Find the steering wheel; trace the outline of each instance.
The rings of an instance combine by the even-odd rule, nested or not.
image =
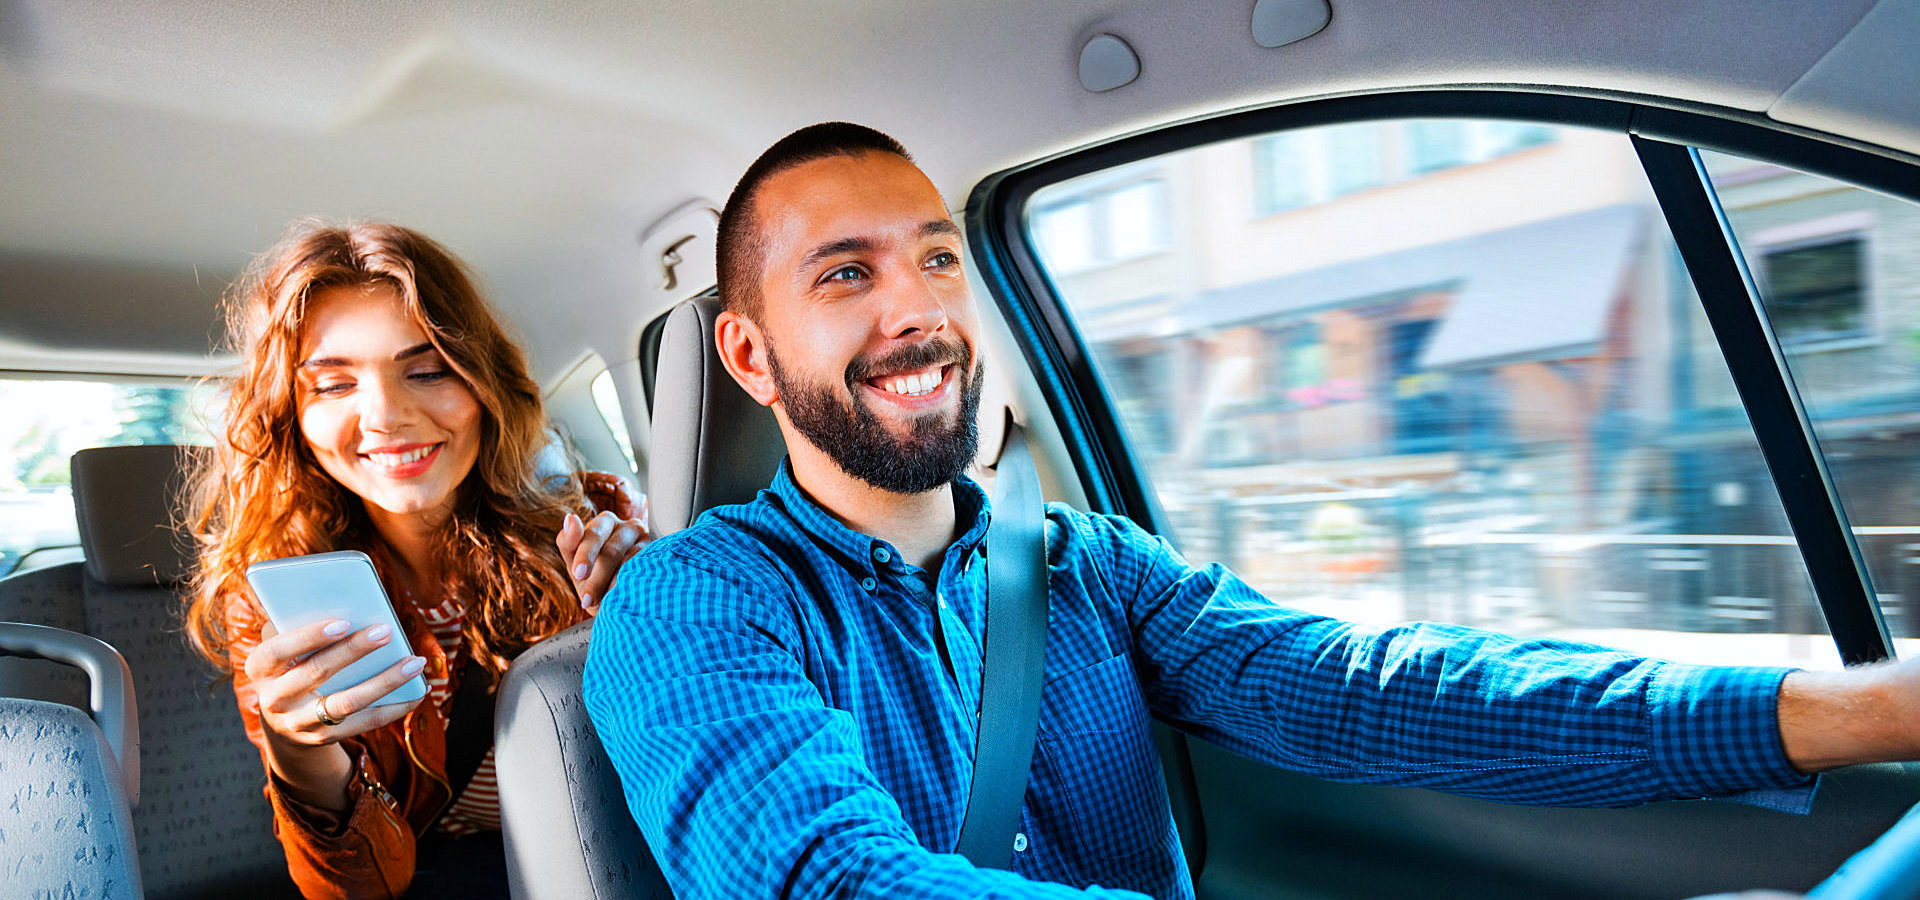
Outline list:
[[[1855,855],[1806,895],[1809,900],[1920,900],[1920,805],[1916,805],[1877,840]]]

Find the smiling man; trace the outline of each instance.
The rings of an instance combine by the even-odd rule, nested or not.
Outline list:
[[[1426,624],[1375,631],[1279,607],[1218,566],[1197,568],[1127,520],[1047,506],[1050,603],[1040,733],[1009,871],[977,869],[952,852],[964,814],[980,707],[987,498],[963,473],[974,454],[981,369],[960,236],[938,192],[893,140],[860,126],[832,122],[798,131],[773,146],[744,175],[721,217],[719,355],[736,382],[777,416],[790,456],[754,502],[716,509],[627,564],[598,617],[586,674],[587,706],[623,782],[628,805],[680,900],[708,897],[1192,896],[1148,728],[1154,718],[1251,758],[1327,778],[1425,787],[1511,802],[1611,806],[1668,798],[1738,795],[1775,805],[1808,800],[1811,771],[1851,762],[1910,757],[1920,745],[1920,723],[1897,711],[1920,704],[1920,672],[1911,664],[1836,675],[1670,664],[1591,648]]]

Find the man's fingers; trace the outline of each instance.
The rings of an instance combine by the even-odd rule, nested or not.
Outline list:
[[[342,618],[313,623],[285,633],[269,633],[270,623],[263,631],[263,639],[249,654],[244,666],[249,678],[258,680],[275,677],[292,668],[301,657],[334,643],[347,633],[351,624]]]

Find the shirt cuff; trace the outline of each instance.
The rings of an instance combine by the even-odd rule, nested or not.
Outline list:
[[[1664,663],[1647,689],[1654,758],[1664,780],[1677,797],[1721,797],[1774,809],[1804,813],[1810,808],[1816,780],[1795,770],[1786,758],[1778,729],[1778,694],[1788,668],[1717,667]]]

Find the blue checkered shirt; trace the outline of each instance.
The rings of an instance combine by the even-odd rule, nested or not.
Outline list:
[[[1688,667],[1567,643],[1517,639],[1432,623],[1376,630],[1280,607],[1217,565],[1199,568],[1128,520],[1047,506],[1051,595],[1039,737],[1010,871],[976,869],[953,853],[966,802],[978,719],[984,615],[986,496],[968,479],[955,484],[956,511],[967,528],[930,577],[886,542],[847,528],[805,496],[785,467],[753,503],[716,509],[627,562],[597,617],[584,680],[587,707],[623,783],[628,806],[678,898],[1081,896],[1080,887],[1113,896],[1191,897],[1192,889],[1148,728],[1151,718],[1258,761],[1330,779],[1426,787],[1471,796],[1531,804],[1615,806],[1767,788],[1809,790],[1783,757],[1774,708],[1783,669]]]

